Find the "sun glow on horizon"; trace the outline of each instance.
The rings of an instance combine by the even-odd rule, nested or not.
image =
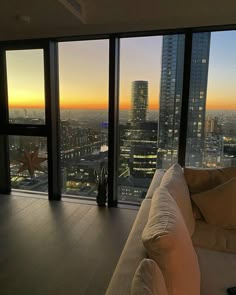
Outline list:
[[[60,109],[81,109],[90,110],[95,109],[99,110],[108,109],[108,101],[109,55],[109,44],[108,40],[95,40],[91,41],[86,41],[64,42],[59,43],[59,59]],[[120,102],[119,106],[120,110],[130,110],[131,106],[131,83],[135,80],[147,80],[149,84],[148,110],[159,110],[159,97],[161,69],[162,37],[155,37],[121,38]],[[8,99],[10,108],[38,109],[45,108],[44,62],[42,49],[34,49],[32,50],[11,50],[6,52],[7,62],[7,71]],[[236,31],[229,31],[227,32],[215,32],[211,34],[210,60],[209,65],[206,110],[236,110],[236,84],[234,81],[236,74],[235,66],[236,62]]]
[[[68,102],[66,103],[60,104],[60,109],[83,110],[108,110],[108,103],[101,104],[101,103],[96,104],[96,103],[85,104],[79,103],[76,104]],[[226,104],[225,101],[223,101],[216,103],[209,101],[207,102],[206,106],[206,110],[236,110],[236,99],[234,99],[234,104],[231,100],[231,103],[228,99]],[[40,104],[15,103],[11,102],[9,105],[10,108],[21,109],[44,109],[44,104],[38,105]],[[149,110],[159,110],[159,102],[157,103],[149,104],[148,109]],[[131,108],[131,102],[129,103],[120,105],[119,109],[122,110],[130,110]]]
[[[44,91],[44,72],[43,49],[34,49],[32,50],[15,50],[6,52],[7,70],[8,97],[8,103],[10,108],[21,108],[45,108]]]

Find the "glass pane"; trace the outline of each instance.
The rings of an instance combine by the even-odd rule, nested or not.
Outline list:
[[[120,133],[120,147],[118,184],[118,199],[125,201],[132,201],[136,202],[145,197],[146,193],[156,169],[157,168],[167,168],[177,161],[180,116],[182,95],[183,66],[184,48],[184,35],[130,38],[121,39],[120,74],[120,121],[119,125]]]
[[[44,82],[44,70],[43,49],[35,49],[33,50],[20,50],[8,51],[6,52],[7,72],[8,97],[9,109],[9,123],[30,124],[45,124],[45,105]]]
[[[19,189],[23,190],[43,192],[48,192],[48,183],[47,160],[47,139],[43,137],[37,137],[15,136],[9,136],[10,162],[11,183],[11,187],[15,189]]]
[[[236,166],[236,118],[235,120],[236,102],[235,98],[236,88],[235,80],[236,74],[236,54],[235,50],[236,46],[236,31],[224,31],[226,32],[202,33],[196,33],[193,37],[193,49],[189,108],[188,131],[187,143],[186,166],[201,167],[210,167],[208,168]]]
[[[99,171],[104,166],[107,170],[108,154],[108,96],[109,44],[108,40],[96,40],[94,41],[89,41],[67,42],[59,44],[59,66],[60,88],[61,139],[61,144],[62,188],[64,194],[79,196],[96,197],[97,193],[97,186],[95,176],[95,171]]]

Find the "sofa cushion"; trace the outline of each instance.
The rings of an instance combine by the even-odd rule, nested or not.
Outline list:
[[[192,209],[190,196],[187,184],[184,176],[183,171],[180,165],[176,163],[167,170],[162,179],[160,186],[167,188],[169,192],[175,200],[180,209],[190,234],[191,235],[193,234],[194,230],[195,222]]]
[[[236,230],[232,230],[224,229],[214,225],[198,220],[200,221],[196,221],[195,231],[192,237],[193,245],[196,246],[214,250],[219,251],[234,253],[236,254]]]
[[[204,192],[192,195],[193,200],[200,210],[204,218],[208,223],[219,226],[226,229],[236,229],[236,216],[235,212],[236,204],[236,178],[232,178],[232,179],[210,190],[204,191]]]
[[[148,256],[156,261],[163,273],[169,295],[181,295],[185,294],[200,295],[200,275],[198,263],[195,251],[194,251],[189,233],[179,208],[175,201],[166,188],[160,187],[154,193],[151,205],[148,221],[143,231],[142,238],[144,245],[147,250]]]
[[[229,168],[213,169],[209,169],[203,168],[205,169],[193,168],[184,168],[184,174],[191,194],[193,194],[205,191],[214,188],[214,187],[219,185],[236,176],[236,167],[227,167]]]
[[[206,249],[202,248],[196,248],[197,253],[200,267],[201,271],[201,295],[225,295],[227,294],[226,290],[227,288],[236,286],[236,256],[235,254],[219,252]]]
[[[157,169],[155,172],[154,176],[153,177],[150,185],[145,198],[147,199],[152,198],[153,194],[156,189],[160,184],[163,176],[165,174],[165,170],[163,169]]]
[[[204,218],[200,210],[194,202],[192,202],[192,206],[193,214],[195,220],[204,220]]]
[[[162,273],[160,269],[154,260],[148,259],[144,259],[140,264],[137,269],[135,273],[132,283],[131,291],[131,295],[168,295],[164,279]]]

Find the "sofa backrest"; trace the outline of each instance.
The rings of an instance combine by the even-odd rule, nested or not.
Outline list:
[[[173,165],[172,165],[166,172],[162,178],[160,185],[160,187],[165,187],[169,192],[173,198],[176,202],[182,214],[189,232],[191,236],[194,233],[195,221],[193,214],[190,196],[188,186],[186,180],[184,176],[182,167],[178,164],[177,163]]]
[[[191,194],[199,193],[213,188],[229,180],[234,177],[236,177],[236,167],[229,167],[227,168],[214,169],[210,169],[204,168],[205,169],[193,168],[184,168],[184,175],[188,185],[189,190]]]

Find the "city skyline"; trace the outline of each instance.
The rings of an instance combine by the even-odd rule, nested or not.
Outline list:
[[[59,43],[60,71],[60,87],[61,109],[108,109],[108,40],[97,40],[95,41],[84,41]],[[149,110],[159,109],[159,101],[161,65],[161,59],[162,37],[141,37],[135,38],[121,39],[121,68],[120,105],[120,109],[130,109],[131,82],[135,80],[145,80],[149,81],[150,88],[149,95]],[[235,96],[236,88],[233,78],[236,74],[235,69],[232,65],[236,59],[236,54],[234,50],[236,44],[235,31],[229,31],[227,32],[218,32],[212,33],[211,41],[207,97],[207,109],[218,110],[231,110],[236,109],[236,103]],[[40,108],[44,107],[44,92],[43,59],[42,50],[38,50],[37,55],[35,51],[23,51],[15,53],[14,51],[7,51],[7,57],[8,79],[9,106],[13,108]],[[34,75],[27,75],[27,81],[24,81],[22,74],[22,67],[25,69],[33,69]],[[140,59],[146,62],[140,63]],[[151,66],[154,62],[156,66]],[[22,85],[27,85],[24,87],[19,87]]]
[[[178,151],[181,144],[179,140],[184,60],[184,34],[160,37],[146,37],[121,39],[120,56],[120,89],[118,149],[115,156],[118,157],[117,182],[117,196],[119,200],[140,202],[147,192],[151,179],[157,168],[166,169],[179,159]],[[60,109],[60,157],[62,193],[71,196],[87,196],[95,198],[97,194],[97,186],[94,171],[98,171],[103,167],[108,167],[109,147],[108,98],[98,99],[104,95],[104,89],[108,89],[108,58],[104,64],[104,59],[108,52],[108,40],[59,43],[59,81],[61,98],[74,94],[74,99],[61,100]],[[188,127],[185,161],[185,166],[204,167],[230,167],[236,163],[236,122],[234,105],[229,97],[235,93],[232,81],[235,76],[232,65],[234,54],[223,55],[217,51],[217,47],[213,44],[209,64],[209,53],[211,34],[206,32],[193,34],[193,51],[191,64],[192,68],[190,79]],[[43,50],[31,51],[7,52],[8,77],[14,77],[14,71],[17,70],[16,81],[10,78],[8,82],[10,103],[14,103],[14,96],[20,88],[18,95],[26,98],[23,105],[19,100],[19,108],[9,108],[9,122],[15,124],[45,124],[45,109],[36,107],[44,103],[43,94],[44,83],[43,72]],[[26,150],[30,156],[38,149],[41,158],[49,158],[47,138],[33,137],[9,136],[11,182],[12,188],[48,192],[48,169],[45,161],[42,171],[37,171],[32,175],[22,167],[22,160]],[[208,86],[208,96],[217,89],[222,99],[218,101],[218,107],[222,100],[224,104],[218,113],[206,107],[207,86]],[[30,92],[41,93],[41,100],[32,100]],[[27,62],[14,69],[16,55],[20,62],[26,58]],[[75,108],[74,100],[82,94],[84,99],[80,99],[80,108]],[[218,32],[212,40],[219,45]],[[213,78],[217,71],[219,80],[216,85]],[[28,107],[31,101],[35,102],[33,109]],[[231,112],[222,110],[230,106]],[[26,74],[22,75],[23,66]],[[207,100],[209,106],[212,100]],[[224,46],[230,45],[225,41]],[[40,64],[36,68],[36,61]],[[95,94],[96,100],[92,99]],[[30,64],[29,59],[34,62]]]

